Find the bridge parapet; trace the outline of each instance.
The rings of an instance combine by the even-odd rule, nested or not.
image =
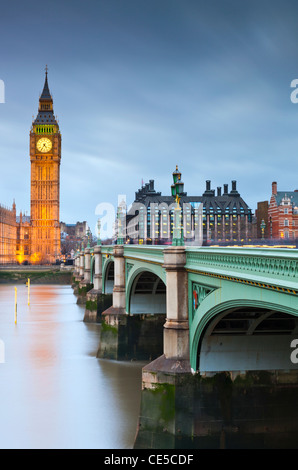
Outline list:
[[[145,261],[145,262],[163,264],[164,258],[164,252],[165,246],[144,246],[128,245],[124,245],[124,257],[127,258]]]
[[[186,269],[193,272],[205,274],[236,281],[247,281],[250,283],[261,283],[263,287],[267,287],[278,286],[282,289],[286,290],[290,293],[297,294],[298,266],[298,250],[261,248],[246,249],[240,248],[215,248],[211,247],[199,248],[188,247],[186,251]]]
[[[103,245],[102,244],[101,249],[102,254],[107,255],[111,255],[112,257],[113,253],[114,247],[113,245]]]

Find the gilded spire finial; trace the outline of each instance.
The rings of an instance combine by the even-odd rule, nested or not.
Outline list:
[[[47,77],[48,71],[48,67],[46,64],[45,71]]]

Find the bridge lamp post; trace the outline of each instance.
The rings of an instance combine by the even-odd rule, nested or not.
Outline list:
[[[181,198],[181,194],[183,193],[184,184],[181,180],[181,174],[178,170],[178,168],[176,165],[176,171],[173,172],[173,184],[171,185],[171,189],[172,197],[175,198],[176,203],[176,207],[174,208],[173,215],[173,234],[172,245],[177,246],[184,246],[183,228],[181,222],[181,207],[179,203]]]
[[[262,219],[262,221],[260,225],[262,233],[262,240],[264,240],[264,233],[266,225],[264,221],[264,219]]]
[[[123,222],[122,219],[123,216],[122,211],[122,207],[120,206],[118,207],[117,216],[117,222],[118,220],[117,229],[117,244],[119,245],[123,245],[124,241],[123,239],[123,235],[122,230],[123,232],[122,223]]]
[[[101,224],[100,219],[98,219],[97,224],[97,245],[101,245],[100,232]]]
[[[87,233],[87,248],[90,248],[90,237],[91,231],[90,233],[90,228],[88,228]]]

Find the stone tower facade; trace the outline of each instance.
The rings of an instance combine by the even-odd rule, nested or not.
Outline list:
[[[61,151],[61,136],[58,123],[54,114],[53,107],[53,100],[49,90],[47,74],[47,68],[46,70],[45,81],[43,90],[39,100],[39,105],[37,117],[33,122],[30,134],[31,189],[31,260],[36,263],[53,262],[60,256],[60,224],[59,219],[60,197],[60,173]]]

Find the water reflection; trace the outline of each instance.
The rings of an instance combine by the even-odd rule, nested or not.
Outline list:
[[[134,439],[139,411],[141,386],[141,368],[145,363],[122,363],[97,359],[96,354],[99,342],[100,325],[83,323],[84,309],[76,303],[76,299],[70,286],[53,286],[31,285],[30,307],[27,303],[27,289],[25,285],[18,285],[18,322],[14,325],[14,285],[0,285],[0,338],[5,344],[5,363],[0,365],[0,448],[107,448],[111,449],[132,448]]]

